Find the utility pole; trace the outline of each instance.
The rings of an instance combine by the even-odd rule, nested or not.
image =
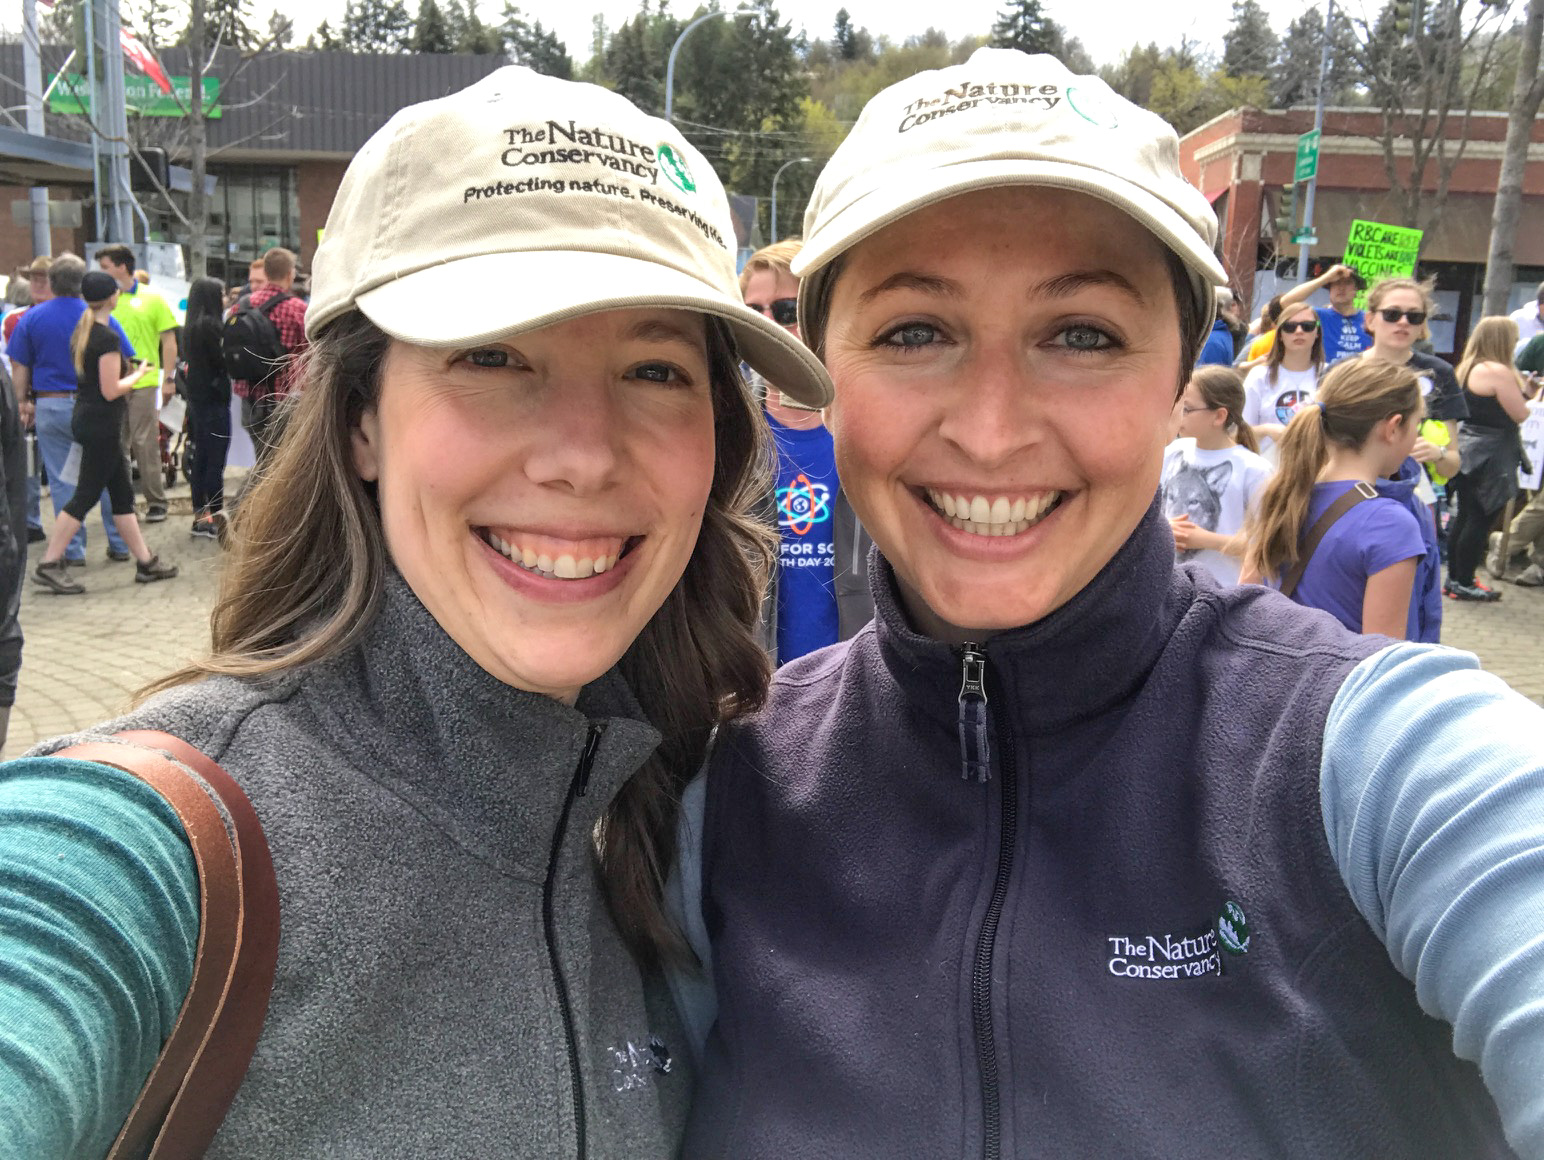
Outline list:
[[[23,15],[23,55],[25,98],[25,127],[28,134],[45,135],[42,73],[39,51],[40,39],[35,0],[24,0]],[[29,192],[32,251],[33,256],[46,256],[52,253],[47,186],[33,186]]]
[[[1334,0],[1327,1],[1317,98],[1313,131],[1316,143],[1322,143],[1322,133],[1328,77],[1332,55],[1332,44],[1334,12]],[[1305,237],[1312,237],[1317,179],[1317,160],[1314,173],[1307,183],[1304,201],[1303,231]],[[1304,241],[1299,244],[1298,267],[1297,271],[1299,284],[1308,280],[1310,243]]]
[[[130,189],[127,112],[118,0],[92,0],[89,29],[93,60],[100,54],[100,67],[96,69],[92,87],[92,120],[101,139],[101,157],[97,187],[98,200],[104,208],[101,224],[103,241],[133,243],[132,213],[138,208]]]
[[[674,76],[677,58],[681,47],[688,35],[697,27],[708,20],[718,17],[730,17],[755,15],[755,9],[738,8],[733,10],[715,10],[698,17],[683,28],[673,44],[667,62],[664,120],[673,123],[673,98]]]
[[[771,242],[775,243],[778,239],[778,200],[777,193],[778,181],[784,171],[792,165],[808,163],[812,163],[812,159],[808,157],[801,157],[784,162],[774,174],[771,190],[770,224],[771,230]]]

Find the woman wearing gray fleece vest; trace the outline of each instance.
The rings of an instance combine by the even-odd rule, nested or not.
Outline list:
[[[701,809],[685,810],[682,899],[718,1001],[690,1021],[707,1032],[684,1155],[699,1158],[1289,1157],[1460,1160],[1544,1155],[1544,712],[1452,650],[1361,635],[1258,586],[1222,589],[1198,566],[1178,567],[1156,492],[1171,411],[1213,314],[1215,216],[1181,173],[1170,127],[1049,57],[982,49],[965,64],[903,81],[872,100],[817,182],[798,261],[802,333],[822,351],[836,390],[827,415],[844,490],[876,545],[869,572],[876,619],[853,638],[780,669],[764,710],[720,732]]]
[[[674,130],[609,92],[506,67],[463,92],[402,111],[357,155],[341,185],[316,262],[303,389],[237,520],[207,656],[161,682],[159,693],[91,738],[130,728],[170,731],[224,766],[252,801],[272,852],[281,908],[277,976],[255,1056],[209,1154],[223,1159],[668,1157],[677,1149],[691,1075],[673,1012],[657,984],[659,965],[684,949],[661,911],[659,869],[671,863],[678,794],[716,725],[761,703],[769,669],[754,632],[769,539],[750,510],[767,462],[761,423],[737,367],[742,357],[815,408],[829,401],[829,383],[810,351],[738,302],[728,202],[708,163]],[[188,986],[198,934],[198,878],[177,817],[147,785],[106,765],[33,755],[0,767],[0,1157],[63,1160],[104,1156],[173,1024]]]

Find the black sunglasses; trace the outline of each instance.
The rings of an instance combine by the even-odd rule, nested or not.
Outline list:
[[[1398,308],[1382,308],[1377,312],[1384,321],[1390,323],[1397,323],[1403,318],[1412,325],[1421,325],[1427,320],[1427,312],[1419,310],[1402,310]]]
[[[793,297],[775,299],[769,305],[746,302],[747,307],[764,315],[769,315],[778,324],[786,327],[794,324],[797,320],[797,299]]]
[[[1281,323],[1279,329],[1285,333],[1292,333],[1300,331],[1310,333],[1318,329],[1319,324],[1316,320],[1298,320]]]

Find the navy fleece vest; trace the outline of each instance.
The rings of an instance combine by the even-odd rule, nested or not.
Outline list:
[[[689,1157],[1358,1157],[1471,1160],[1511,1156],[1476,1068],[1452,1055],[1450,1027],[1427,1016],[1346,893],[1326,841],[1318,790],[1321,738],[1330,703],[1351,668],[1382,645],[1261,588],[1220,590],[1198,569],[1172,567],[1172,538],[1154,509],[1104,571],[1068,605],[1035,625],[993,638],[977,656],[914,635],[899,611],[888,564],[873,565],[877,621],[852,641],[783,669],[765,712],[721,741],[708,784],[703,895],[719,1003],[684,1153]]]

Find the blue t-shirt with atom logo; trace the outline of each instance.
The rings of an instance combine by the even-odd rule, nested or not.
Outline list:
[[[777,648],[780,665],[838,641],[839,622],[834,587],[835,567],[833,509],[838,486],[831,435],[823,425],[801,430],[788,427],[767,416],[777,449],[776,509],[780,539],[777,597]]]

